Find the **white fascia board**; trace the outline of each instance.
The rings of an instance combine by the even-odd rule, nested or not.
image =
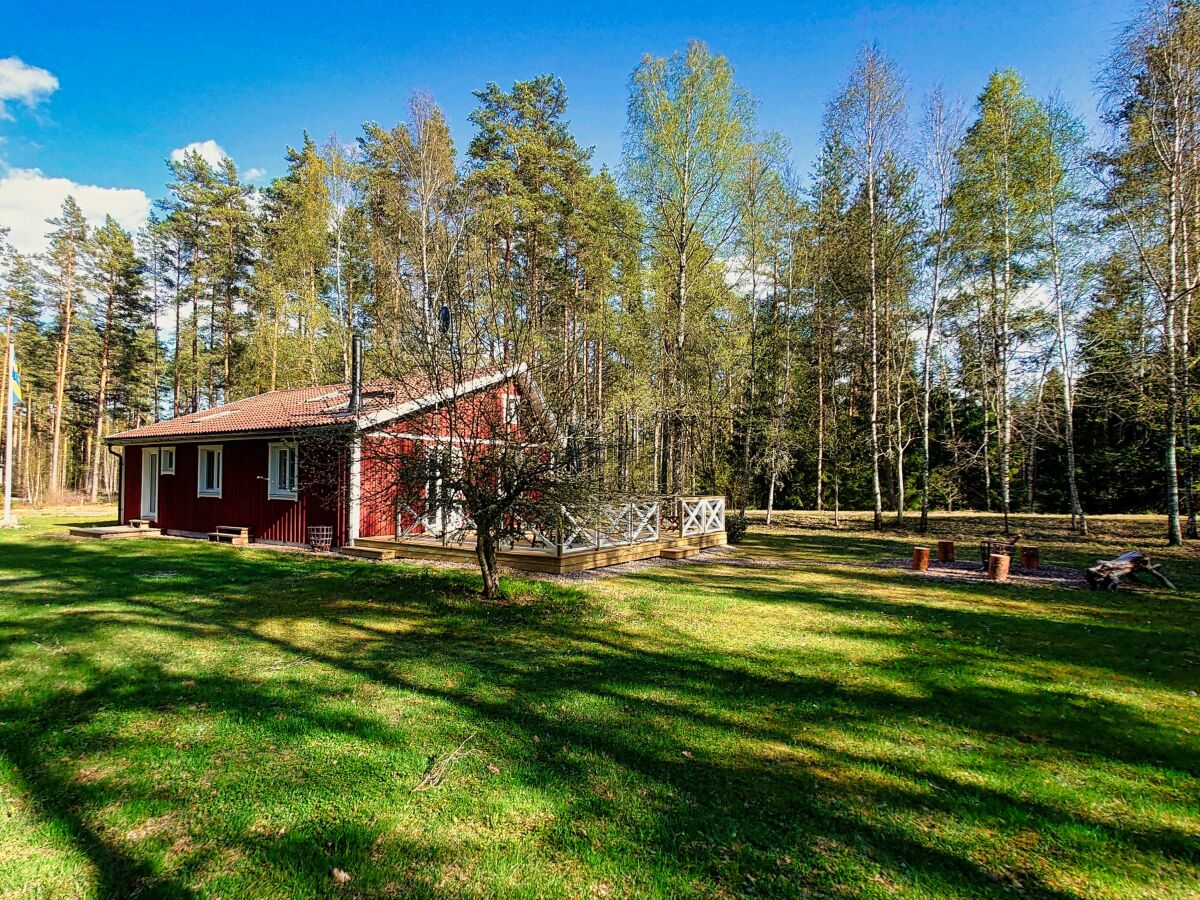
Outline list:
[[[356,421],[356,427],[361,431],[371,429],[430,407],[512,379],[526,372],[528,367],[523,363],[516,366],[458,384],[452,388],[439,390],[402,404],[359,417]]]

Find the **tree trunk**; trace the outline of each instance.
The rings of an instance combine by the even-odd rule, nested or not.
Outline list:
[[[1064,410],[1063,433],[1066,452],[1071,528],[1087,535],[1087,525],[1080,498],[1077,481],[1073,418],[1074,406],[1073,373],[1069,350],[1065,305],[1062,293],[1061,274],[1061,262],[1057,234],[1055,206],[1052,198],[1050,206],[1050,231],[1052,272],[1056,318],[1056,333],[1061,373],[1061,396]]]
[[[111,332],[111,324],[113,312],[113,297],[111,289],[106,302],[105,325],[102,340],[98,386],[96,416],[94,422],[94,438],[93,454],[89,484],[89,500],[93,503],[97,502],[101,467],[105,453],[103,438],[104,415],[109,375]]]
[[[502,597],[502,593],[496,559],[496,545],[490,525],[477,522],[476,555],[480,568],[483,584],[482,594],[485,599],[492,600]]]
[[[1169,192],[1168,245],[1169,286],[1164,302],[1164,324],[1163,331],[1167,360],[1167,416],[1164,453],[1164,465],[1167,493],[1166,501],[1168,522],[1167,539],[1169,545],[1176,546],[1183,542],[1180,514],[1177,454],[1179,414],[1176,307],[1178,296],[1178,205],[1179,175],[1177,165],[1172,167]],[[1175,135],[1176,147],[1175,161],[1179,160],[1178,147],[1180,137]]]
[[[772,520],[773,510],[777,478],[777,472],[773,463],[769,485],[767,509],[766,514],[766,524],[771,526]]]
[[[872,463],[873,527],[876,531],[882,530],[882,497],[880,475],[879,394],[879,358],[878,327],[879,305],[877,275],[877,254],[875,178],[873,169],[869,168],[867,180],[869,219],[870,303],[870,329],[869,333],[870,353],[870,411],[871,423],[870,432]]]
[[[63,458],[62,433],[63,408],[69,361],[69,352],[74,300],[75,270],[74,259],[68,263],[65,273],[65,283],[60,315],[62,333],[58,344],[56,358],[54,407],[52,419],[52,438],[50,480],[49,490],[55,494],[62,490],[65,479],[65,467]]]

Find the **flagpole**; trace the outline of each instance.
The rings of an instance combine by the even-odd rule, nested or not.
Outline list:
[[[10,312],[6,324],[6,337],[7,351],[5,357],[5,378],[4,382],[6,399],[5,439],[3,499],[3,515],[0,519],[0,526],[11,527],[16,525],[16,519],[12,516],[11,507],[14,406],[13,401],[13,372],[15,368],[15,344],[12,338],[12,320]]]

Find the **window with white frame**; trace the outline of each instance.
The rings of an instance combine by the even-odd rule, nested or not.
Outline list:
[[[215,497],[219,499],[222,495],[223,473],[223,449],[221,445],[201,445],[198,449],[198,472],[197,495],[201,497]]]
[[[160,474],[165,475],[171,475],[175,474],[175,447],[162,447],[160,450]]]
[[[519,420],[520,399],[517,395],[509,394],[504,397],[504,421],[506,425],[511,426],[517,425]]]
[[[268,497],[276,499],[297,499],[297,448],[294,442],[274,442],[269,444]]]

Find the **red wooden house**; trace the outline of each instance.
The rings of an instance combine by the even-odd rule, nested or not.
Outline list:
[[[107,443],[122,456],[119,514],[122,523],[145,519],[168,534],[200,537],[228,528],[246,529],[252,541],[308,544],[310,526],[330,526],[333,546],[345,546],[355,539],[395,533],[397,518],[396,500],[389,498],[388,472],[363,453],[364,442],[401,437],[400,452],[423,453],[439,442],[437,409],[453,402],[489,413],[478,420],[516,425],[523,402],[541,402],[524,366],[476,371],[452,386],[439,387],[424,379],[366,382],[354,398],[351,384],[339,384],[274,391],[112,435]],[[339,436],[325,445],[308,439],[323,433]],[[305,448],[320,445],[326,452],[308,453]]]

